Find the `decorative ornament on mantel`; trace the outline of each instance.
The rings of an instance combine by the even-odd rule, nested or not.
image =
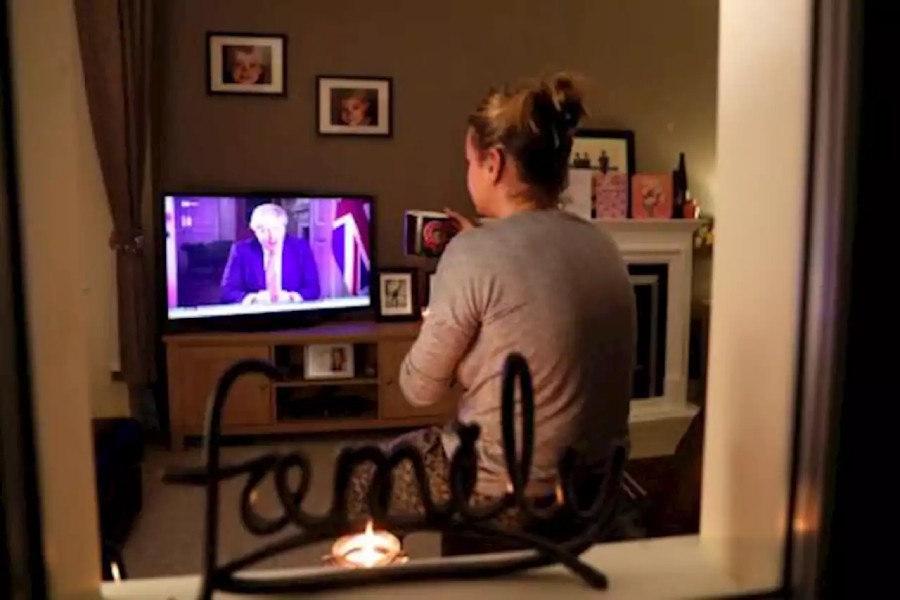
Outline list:
[[[694,246],[695,250],[704,250],[712,248],[714,240],[714,221],[713,217],[703,217],[699,217],[700,223],[699,227],[694,231]]]
[[[627,451],[620,444],[611,449],[602,480],[590,499],[575,497],[578,481],[575,474],[587,464],[572,448],[566,450],[558,466],[557,502],[547,508],[538,508],[525,496],[534,450],[534,394],[528,363],[520,354],[510,354],[503,368],[501,402],[502,443],[511,490],[490,507],[471,507],[477,472],[478,425],[456,425],[461,444],[450,460],[450,499],[439,504],[432,498],[422,455],[410,444],[388,451],[376,446],[345,448],[338,458],[334,474],[333,506],[323,514],[309,514],[303,505],[313,479],[309,459],[299,452],[266,454],[238,464],[220,464],[222,415],[232,387],[241,376],[259,374],[278,381],[282,374],[267,360],[242,360],[229,367],[219,379],[206,414],[204,466],[195,468],[170,468],[163,479],[168,483],[203,487],[206,499],[201,600],[210,600],[215,591],[252,595],[290,594],[407,581],[488,578],[555,564],[563,565],[595,589],[607,589],[607,576],[578,559],[612,524]],[[407,562],[399,540],[415,531],[466,532],[522,544],[530,550],[456,558],[452,561]],[[219,555],[220,485],[227,480],[246,475],[238,511],[246,529],[259,537],[273,536],[287,528],[297,529],[292,535],[280,536],[253,552],[220,564]],[[337,566],[291,577],[242,576],[243,571],[264,560],[310,544],[335,539],[329,563]],[[581,535],[559,544],[535,534],[503,529],[492,521],[503,511],[514,506],[530,518],[572,523]],[[406,460],[413,465],[425,514],[398,515],[390,511],[390,486],[393,469]],[[375,465],[368,505],[377,530],[368,518],[365,523],[354,522],[347,517],[346,496],[352,472],[364,462]],[[279,516],[263,515],[256,511],[257,487],[272,474],[281,507]],[[516,424],[516,410],[521,410],[521,422]],[[517,428],[522,434],[521,444],[517,443]]]

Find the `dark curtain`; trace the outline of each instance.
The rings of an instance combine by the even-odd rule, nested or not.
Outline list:
[[[152,52],[152,0],[74,0],[78,34],[91,121],[113,223],[109,244],[116,256],[119,337],[122,377],[134,393],[152,382],[155,372],[153,285],[148,262],[152,254],[141,226],[148,177],[147,161],[150,118],[149,98]]]

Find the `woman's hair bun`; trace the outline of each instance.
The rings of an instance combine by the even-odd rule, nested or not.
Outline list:
[[[569,156],[573,145],[574,135],[581,121],[587,114],[584,107],[583,92],[575,75],[560,73],[551,77],[525,81],[516,86],[491,91],[481,100],[468,120],[471,131],[471,140],[477,150],[485,152],[494,147],[500,147],[517,162],[519,177],[524,183],[540,191],[543,197],[556,198],[567,185]]]
[[[581,120],[586,114],[583,103],[583,93],[577,83],[574,76],[567,73],[561,73],[554,76],[547,84],[554,105],[559,113],[560,123],[565,130],[572,130],[577,128]]]

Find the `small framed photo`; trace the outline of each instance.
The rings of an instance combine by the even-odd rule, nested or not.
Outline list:
[[[377,136],[388,137],[392,135],[392,79],[387,77],[319,76],[317,80],[317,99],[318,133],[324,135]]]
[[[378,285],[377,294],[378,316],[383,320],[417,320],[420,315],[420,308],[418,304],[418,273],[417,269],[393,268],[391,269],[382,269],[378,274]]]
[[[304,346],[304,374],[306,379],[316,380],[321,379],[349,379],[354,377],[354,356],[352,344],[320,344]]]
[[[576,131],[569,161],[571,190],[567,194],[571,199],[571,209],[588,218],[624,218],[631,196],[630,184],[632,175],[636,172],[635,157],[635,133],[630,130],[596,129],[585,129]]]
[[[228,33],[213,32],[207,34],[207,89],[209,94],[244,94],[282,97],[286,95],[286,35],[276,35]]]

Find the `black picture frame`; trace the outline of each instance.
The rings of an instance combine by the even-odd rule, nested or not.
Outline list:
[[[573,144],[569,162],[570,168],[580,166],[575,163],[575,157],[579,147],[591,142],[600,143],[605,139],[618,142],[624,141],[626,145],[627,193],[627,210],[626,215],[629,219],[631,215],[632,176],[638,172],[635,157],[635,134],[633,130],[617,129],[580,129],[575,132]],[[591,164],[590,168],[599,168],[599,166],[595,167]],[[580,145],[579,140],[583,141]]]
[[[316,113],[316,131],[319,136],[338,136],[388,138],[393,137],[394,110],[393,105],[393,78],[388,76],[332,75],[317,75],[315,84]],[[375,125],[344,125],[337,123],[334,103],[333,90],[364,90],[370,92],[375,91],[375,107],[369,117],[375,119]]]
[[[287,69],[288,38],[283,34],[217,31],[211,31],[206,33],[206,90],[208,95],[235,96],[250,96],[286,99],[288,90]],[[221,54],[225,45],[241,45],[240,41],[252,46],[268,46],[272,49],[270,69],[270,82],[266,84],[243,85],[224,81],[224,60]]]
[[[574,135],[575,143],[573,144],[572,155],[570,159],[570,165],[574,157],[577,143],[579,139],[584,139],[595,140],[599,139],[624,140],[627,145],[627,166],[629,175],[636,173],[635,148],[635,134],[633,130],[615,129],[578,129]]]
[[[376,284],[373,295],[376,315],[379,321],[415,321],[421,319],[421,309],[419,285],[419,270],[414,268],[396,267],[380,268],[376,275]],[[393,310],[394,307],[385,306],[387,299],[384,293],[384,280],[392,277],[405,279],[408,292],[408,298],[409,310]]]

